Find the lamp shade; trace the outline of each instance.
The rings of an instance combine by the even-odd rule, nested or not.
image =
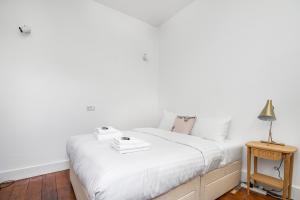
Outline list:
[[[274,106],[272,104],[272,100],[268,100],[265,106],[258,117],[260,120],[267,121],[275,121],[276,119],[274,111]]]

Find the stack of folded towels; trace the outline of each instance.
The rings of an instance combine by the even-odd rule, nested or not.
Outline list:
[[[98,140],[100,140],[100,141],[112,139],[116,137],[120,137],[122,136],[122,132],[110,126],[103,126],[105,127],[98,128],[96,129],[96,133],[95,133]]]
[[[133,152],[149,150],[150,148],[150,144],[139,139],[132,137],[117,137],[119,138],[114,138],[112,143],[112,147],[118,151],[122,154],[129,153],[133,153]]]

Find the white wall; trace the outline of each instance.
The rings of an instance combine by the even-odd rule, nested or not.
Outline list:
[[[158,43],[157,29],[140,21],[103,6],[92,0],[0,0],[0,179],[9,178],[11,170],[49,163],[58,163],[65,160],[65,144],[68,137],[72,135],[92,132],[95,127],[105,124],[111,124],[123,129],[139,126],[152,126],[156,124],[158,101],[157,93]],[[18,25],[26,24],[32,27],[32,34],[28,36],[22,36],[18,30]],[[96,105],[96,112],[86,112],[86,105]],[[149,53],[149,62],[142,61],[143,53]],[[18,178],[26,175],[20,173]]]
[[[230,137],[243,141],[267,139],[268,124],[256,118],[269,97],[273,100],[278,121],[274,123],[273,135],[277,141],[300,147],[299,121],[300,117],[300,27],[300,2],[295,0],[286,1],[278,0],[248,0],[244,1],[230,0],[198,0],[187,7],[162,26],[160,32],[160,58],[159,81],[160,109],[166,108],[172,111],[191,113],[197,113],[201,116],[218,116],[228,114],[233,118]],[[294,185],[300,186],[300,157],[297,152],[295,163]],[[272,175],[277,175],[273,169],[274,163],[268,162],[259,167]]]

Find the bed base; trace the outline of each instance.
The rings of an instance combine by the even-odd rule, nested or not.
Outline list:
[[[185,183],[154,199],[155,200],[213,200],[221,196],[235,187],[240,184],[241,176],[241,161],[236,161],[221,168],[212,171],[204,175],[195,177],[195,178]],[[70,178],[75,194],[77,200],[90,200],[87,193],[85,188],[83,187],[78,178],[71,166],[70,173]]]

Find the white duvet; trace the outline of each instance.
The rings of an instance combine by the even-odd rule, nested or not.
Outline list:
[[[93,134],[75,136],[70,139],[67,144],[67,152],[74,171],[87,191],[91,200],[135,200],[152,199],[189,180],[208,171],[216,169],[220,164],[223,159],[224,153],[217,143],[199,138],[195,136],[174,133],[152,128],[144,128],[124,132],[125,136],[132,136],[143,140],[151,144],[150,150],[126,154],[121,154],[110,146],[111,140],[99,142]]]

